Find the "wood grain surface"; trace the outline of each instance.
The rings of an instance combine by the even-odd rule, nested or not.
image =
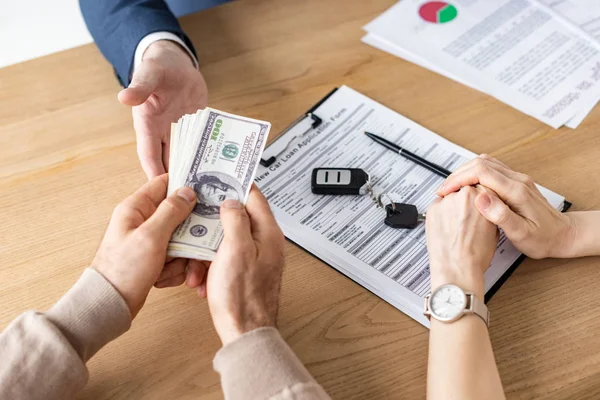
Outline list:
[[[243,0],[183,18],[182,25],[198,49],[201,69],[208,83],[210,106],[273,122],[272,137],[334,86],[348,85],[464,147],[479,153],[489,153],[572,201],[576,210],[600,208],[600,189],[597,176],[600,166],[600,108],[593,112],[578,130],[554,130],[490,97],[361,43],[362,26],[393,4],[394,0]],[[114,206],[146,181],[137,159],[130,110],[118,103],[116,96],[119,89],[111,68],[92,44],[0,70],[0,329],[26,309],[46,310],[69,289],[93,257]],[[428,331],[416,322],[288,242],[279,320],[282,334],[318,381],[336,399],[424,399]],[[507,396],[511,399],[600,399],[600,292],[595,288],[600,279],[600,258],[572,260],[525,261],[489,303],[492,316],[491,337]],[[184,287],[153,291],[130,331],[108,346],[89,362],[90,380],[80,399],[222,399],[218,376],[212,369],[212,358],[219,346],[205,302]]]

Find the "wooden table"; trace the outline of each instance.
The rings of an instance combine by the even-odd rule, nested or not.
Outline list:
[[[182,19],[182,25],[196,44],[213,107],[272,121],[275,134],[335,85],[346,84],[472,151],[490,153],[517,169],[532,175],[539,183],[567,196],[577,210],[600,208],[600,192],[596,173],[600,170],[600,110],[596,110],[578,130],[554,130],[485,95],[361,43],[362,26],[393,4],[395,0],[278,0],[239,1]],[[0,325],[2,329],[24,309],[48,309],[75,281],[93,257],[114,205],[146,181],[137,159],[130,111],[116,101],[118,86],[110,67],[92,44],[0,70]],[[293,245],[286,244],[287,260],[279,317],[282,334],[314,376],[335,399],[413,399],[424,398],[428,331],[416,322]],[[600,293],[595,286],[600,280],[599,259],[525,261],[489,303],[493,318],[491,337],[508,398],[580,399],[600,397]],[[153,291],[129,333],[107,346],[89,364],[91,379],[81,399],[221,399],[218,375],[212,369],[211,360],[220,345],[210,322],[207,306],[191,291],[183,287]]]

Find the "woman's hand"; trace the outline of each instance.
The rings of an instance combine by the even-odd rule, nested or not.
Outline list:
[[[276,327],[280,287],[284,262],[284,237],[271,212],[268,202],[256,186],[253,186],[245,207],[235,200],[227,200],[221,205],[220,216],[224,232],[224,238],[212,263],[201,266],[196,265],[190,266],[186,283],[189,287],[198,287],[199,296],[207,298],[214,325],[223,345],[230,343],[245,333],[260,327],[270,326]],[[206,267],[207,273],[203,275]]]
[[[167,272],[180,271],[180,284],[185,278],[184,272],[188,259],[173,259],[165,265],[167,245],[172,234],[177,227],[191,212],[196,202],[196,196],[193,190],[185,186],[166,199],[168,177],[164,174],[151,180],[117,206],[114,211],[105,235],[91,266],[103,275],[119,292],[129,307],[132,317],[135,317],[142,307],[152,286],[159,280],[164,267]]]
[[[486,189],[480,186],[467,186],[433,203],[427,212],[427,245],[430,258],[431,285],[433,290],[444,284],[455,284],[465,291],[473,293],[480,301],[484,301],[484,273],[491,263],[497,245],[498,233],[496,226],[486,220],[475,207],[476,198],[485,195]],[[486,326],[482,319],[472,314],[450,323],[442,322],[432,318],[430,331],[427,388],[427,399],[487,399],[492,400],[505,398]]]
[[[575,224],[569,216],[558,211],[548,203],[529,176],[514,171],[499,161],[487,155],[481,156],[463,165],[447,179],[438,191],[438,196],[447,196],[464,187],[480,184],[494,192],[480,193],[475,202],[476,207],[485,218],[502,229],[508,238],[518,249],[529,257],[538,259],[548,257],[566,257],[570,255],[576,232]]]
[[[455,193],[449,194],[445,198],[436,200],[428,209],[426,223],[427,245],[430,261],[431,282],[432,290],[442,285],[452,283],[469,292],[473,292],[483,302],[484,294],[484,273],[491,263],[497,245],[498,233],[496,226],[487,221],[478,211],[475,206],[475,199],[485,193],[485,188],[468,186]]]

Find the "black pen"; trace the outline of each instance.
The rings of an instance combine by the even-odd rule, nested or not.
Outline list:
[[[451,173],[451,172],[442,167],[432,163],[411,152],[407,150],[402,148],[394,143],[374,134],[365,131],[364,134],[376,142],[406,158],[414,162],[443,177],[448,177]]]

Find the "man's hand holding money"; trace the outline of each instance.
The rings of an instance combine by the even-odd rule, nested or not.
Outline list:
[[[190,213],[196,202],[196,195],[190,188],[182,187],[167,198],[167,175],[165,174],[151,180],[117,206],[114,211],[105,235],[91,266],[103,275],[119,292],[127,304],[133,318],[140,311],[152,286],[168,286],[173,284],[173,280],[165,281],[167,273],[185,269],[188,259],[168,259],[166,255],[167,244],[173,231]]]
[[[276,326],[280,287],[284,262],[284,237],[270,209],[268,202],[258,188],[254,185],[251,190],[245,207],[236,200],[227,200],[222,204],[220,214],[224,232],[224,237],[213,263],[204,262],[201,266],[195,263],[189,265],[186,285],[197,289],[199,295],[207,298],[214,326],[224,346],[245,333],[261,327]]]
[[[284,261],[284,237],[271,212],[268,202],[256,186],[252,188],[245,207],[236,200],[228,200],[223,203],[220,213],[224,231],[224,240],[217,253],[215,260],[211,263],[176,258],[171,260],[166,257],[167,244],[172,232],[190,213],[196,203],[196,196],[191,188],[183,187],[167,197],[167,174],[153,179],[116,207],[103,240],[91,266],[103,275],[119,292],[130,309],[132,319],[139,313],[153,284],[158,287],[176,286],[182,283],[187,273],[187,285],[197,289],[200,297],[207,297],[214,325],[224,345],[233,341],[245,333],[260,327],[276,326],[280,287]]]

